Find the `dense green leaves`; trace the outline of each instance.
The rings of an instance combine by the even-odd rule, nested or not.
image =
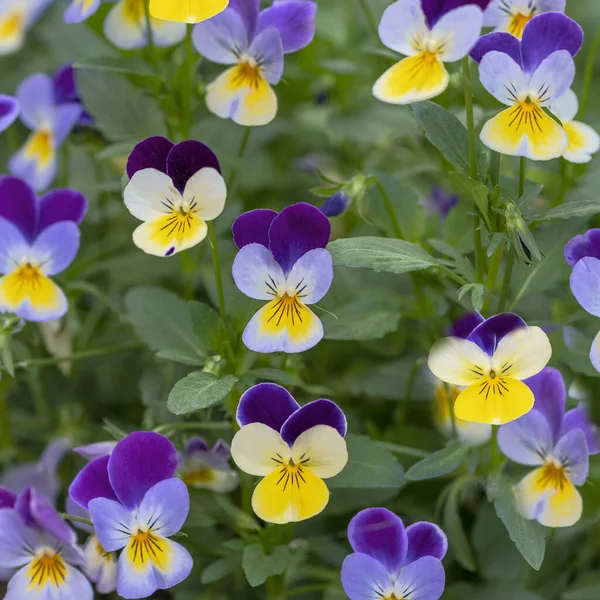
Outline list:
[[[249,584],[253,587],[263,584],[269,577],[283,573],[286,569],[291,559],[289,551],[286,546],[277,546],[268,556],[260,544],[251,544],[244,548],[242,565]]]
[[[442,476],[451,473],[460,467],[465,461],[469,451],[469,448],[457,442],[452,442],[442,449],[421,460],[410,468],[406,474],[406,479],[413,481],[429,479]]]
[[[540,216],[536,218],[535,222],[540,222],[554,220],[559,220],[582,217],[586,217],[600,213],[600,201],[596,200],[580,200],[566,203],[552,208]]]
[[[200,409],[207,408],[225,399],[237,381],[235,377],[228,375],[220,379],[210,373],[200,371],[191,373],[186,377],[175,384],[168,398],[168,407],[171,412],[178,415],[188,414]]]

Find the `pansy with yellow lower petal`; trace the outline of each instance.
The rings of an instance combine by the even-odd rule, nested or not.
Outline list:
[[[530,411],[534,403],[533,393],[522,380],[526,379],[540,372],[547,364],[551,356],[551,345],[545,332],[538,327],[528,327],[519,316],[508,313],[503,313],[487,319],[473,330],[466,339],[455,337],[443,338],[432,347],[428,360],[429,369],[439,379],[449,384],[466,387],[457,396],[454,407],[456,417],[466,421],[499,425],[512,421]]]
[[[598,451],[596,435],[590,438],[593,429],[588,420],[582,417],[581,407],[565,413],[566,389],[560,372],[551,368],[547,368],[527,381],[535,396],[535,407],[530,413],[511,423],[500,427],[498,434],[498,443],[501,450],[506,456],[519,464],[537,467],[515,487],[521,510],[526,518],[536,520],[547,527],[568,527],[577,522],[582,515],[582,500],[577,488],[585,483],[588,475],[590,449],[587,442],[589,438],[594,452]]]
[[[320,399],[301,407],[285,389],[275,384],[265,383],[255,386],[247,391],[240,400],[237,412],[237,421],[241,428],[232,441],[231,451],[233,459],[240,469],[250,474],[262,477],[253,493],[252,506],[257,516],[266,521],[280,524],[305,520],[319,514],[329,502],[329,490],[323,480],[337,475],[346,465],[348,458],[345,437],[347,426],[345,416],[336,404],[328,400]]]
[[[286,207],[279,215],[273,210],[259,209],[245,213],[236,219],[233,226],[234,241],[240,250],[233,263],[232,274],[237,287],[246,295],[252,298],[269,302],[255,314],[243,332],[243,341],[250,350],[263,353],[278,352],[295,353],[302,352],[316,345],[323,338],[323,327],[321,321],[307,306],[322,299],[329,289],[333,276],[332,258],[326,248],[330,236],[331,228],[329,221],[319,209],[305,202]]]
[[[134,244],[147,253],[158,256],[170,256],[195,246],[207,236],[207,223],[220,215],[224,208],[226,197],[226,187],[217,158],[207,146],[198,141],[190,140],[174,145],[164,137],[151,137],[136,145],[128,160],[127,170],[130,180],[124,191],[124,201],[132,215],[143,222],[133,233]]]
[[[157,19],[187,23],[198,23],[204,21],[213,17],[226,9],[229,4],[229,0],[150,0],[150,14]]]
[[[168,438],[152,432],[135,432],[118,442],[111,454],[95,459],[82,469],[69,488],[69,496],[82,507],[89,510],[97,539],[105,552],[121,551],[117,564],[117,593],[126,599],[147,597],[159,589],[167,589],[186,579],[192,568],[192,558],[184,547],[169,538],[181,530],[189,510],[189,496],[186,484],[173,476],[177,467],[177,453]]]
[[[316,3],[306,0],[278,0],[270,7],[260,12],[260,0],[234,0],[224,12],[209,20],[195,26],[193,36],[194,44],[199,53],[212,62],[232,66],[207,87],[206,102],[210,111],[222,118],[229,118],[241,125],[253,126],[264,125],[273,120],[277,111],[277,98],[271,86],[277,84],[283,75],[284,63],[284,54],[294,52],[308,45],[314,38]]]
[[[19,50],[23,47],[27,31],[33,26],[43,12],[50,4],[52,0],[0,0],[0,55],[10,54]]]
[[[522,41],[507,33],[492,33],[482,37],[470,54],[479,64],[479,75],[482,84],[495,98],[508,107],[484,124],[480,138],[490,149],[506,155],[525,157],[537,161],[550,160],[562,156],[568,146],[568,136],[564,128],[545,111],[555,103],[569,90],[575,75],[575,66],[573,58],[581,48],[583,41],[583,31],[576,22],[562,14],[549,12],[535,17],[525,26]]]
[[[384,11],[379,27],[379,34],[383,45],[407,57],[386,71],[373,86],[373,94],[379,100],[393,104],[408,104],[432,98],[442,93],[448,87],[449,75],[444,64],[455,62],[466,56],[476,42],[481,32],[483,17],[482,9],[488,4],[489,0],[454,1],[444,0],[398,0]]]
[[[484,26],[489,27],[494,27],[497,32],[507,32],[520,39],[522,38],[525,26],[535,16],[549,11],[564,13],[566,5],[566,0],[492,0],[484,13]]]

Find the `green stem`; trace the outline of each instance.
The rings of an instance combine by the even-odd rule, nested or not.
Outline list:
[[[526,165],[526,157],[520,157],[519,166],[519,185],[518,194],[519,200],[524,194],[525,187]]]
[[[382,442],[377,442],[377,445],[387,449],[392,452],[402,455],[409,456],[417,458],[424,458],[430,455],[429,452],[418,449],[405,446],[397,445],[392,443]]]
[[[407,418],[412,394],[412,390],[418,373],[421,366],[419,359],[413,365],[409,377],[407,384],[405,393],[402,404],[399,420],[399,424],[403,426]]]
[[[502,460],[502,456],[499,450],[497,438],[499,427],[495,426],[492,426],[492,436],[490,441],[491,461],[491,466],[490,471],[495,471],[498,466]]]
[[[581,104],[579,113],[579,119],[582,120],[585,116],[589,103],[591,88],[594,76],[596,58],[600,45],[600,29],[598,29],[593,40],[588,57],[584,77],[584,85]]]
[[[224,320],[226,317],[226,308],[223,283],[217,239],[213,222],[211,221],[207,223],[208,227],[208,233],[212,251],[214,271],[218,297],[220,315]]]
[[[490,169],[489,167],[490,179],[493,187],[499,184],[500,173],[500,169],[501,153],[492,151],[490,154]]]
[[[182,123],[181,132],[183,141],[189,139],[191,132],[192,110],[192,98],[194,57],[193,48],[192,33],[193,29],[191,25],[187,25],[185,44],[185,56],[184,60],[185,72],[182,85]]]
[[[502,285],[501,296],[499,302],[498,309],[497,313],[501,313],[504,311],[507,304],[510,291],[510,287],[512,275],[512,273],[514,266],[514,259],[515,257],[514,252],[512,249],[509,251],[506,268]]]
[[[74,522],[85,524],[91,526],[93,526],[93,522],[89,519],[82,517],[72,515],[65,513],[59,513],[59,514],[63,519]]]
[[[252,128],[250,127],[246,127],[240,145],[237,155],[237,159],[238,163],[244,155],[248,144]],[[228,195],[232,193],[237,177],[238,169],[238,165],[237,163],[235,167],[230,176],[227,182],[227,187]]]
[[[483,312],[486,313],[489,309],[491,304],[491,300],[494,290],[502,259],[505,244],[503,241],[495,251],[491,259],[485,285],[489,292],[484,303]]]
[[[368,4],[368,0],[358,0],[361,5],[362,9],[365,14],[369,27],[371,31],[376,38],[380,38],[379,37],[377,22],[371,8]]]
[[[149,3],[144,1],[144,6],[146,25],[148,36],[148,52],[151,64],[154,71],[158,76],[161,76],[158,57],[157,50],[155,43],[153,29],[151,25],[151,16],[149,10]]]
[[[8,387],[6,383],[0,382],[0,452],[3,451],[9,450],[13,445],[10,427],[8,404],[8,399],[7,395]]]
[[[403,240],[405,239],[396,215],[394,210],[391,201],[387,192],[379,180],[378,180],[376,185],[379,192],[383,200],[386,211],[392,227],[393,232],[396,238]]]
[[[225,430],[231,428],[232,424],[226,421],[222,422],[213,422],[205,421],[199,422],[193,421],[183,421],[183,422],[163,424],[153,429],[154,432],[163,434],[166,432],[171,432],[185,430]]]

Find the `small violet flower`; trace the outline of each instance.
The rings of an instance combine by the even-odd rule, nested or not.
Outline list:
[[[191,572],[192,558],[184,547],[168,538],[181,530],[189,511],[189,495],[186,485],[174,476],[177,466],[177,453],[171,442],[163,436],[152,432],[135,432],[118,442],[111,454],[96,459],[86,465],[71,484],[69,494],[74,501],[89,511],[99,543],[106,553],[122,550],[117,563],[117,593],[126,599],[147,597],[159,589],[167,589],[183,581]]]
[[[157,19],[187,23],[196,23],[204,21],[211,18],[220,13],[229,6],[229,0],[150,0],[149,10],[151,15]],[[237,3],[245,1],[243,0],[233,0]]]
[[[526,518],[536,520],[546,527],[567,527],[576,523],[582,515],[582,499],[575,486],[582,486],[587,479],[589,466],[589,454],[596,454],[600,451],[596,428],[591,425],[583,408],[579,407],[565,413],[566,393],[565,385],[561,374],[553,368],[547,368],[526,382],[535,395],[535,406],[527,415],[499,428],[498,443],[501,450],[508,458],[520,464],[537,467],[516,486],[516,492],[521,510]]]
[[[258,209],[242,214],[233,224],[234,241],[240,250],[234,261],[232,272],[237,288],[251,298],[270,301],[252,317],[243,334],[243,341],[250,350],[263,353],[277,352],[296,353],[304,351],[316,345],[323,338],[323,327],[321,321],[306,305],[317,303],[328,291],[333,278],[332,257],[326,249],[332,227],[328,219],[317,207],[304,203],[299,203],[286,208],[279,214],[272,210]]]
[[[436,214],[445,219],[453,208],[458,204],[459,200],[458,196],[447,193],[444,189],[436,185],[431,188],[430,195],[421,199],[420,203],[428,214]]]
[[[231,468],[229,462],[231,455],[229,446],[222,440],[218,440],[211,449],[201,437],[191,437],[186,444],[180,462],[181,479],[189,486],[199,488],[204,488],[223,493],[230,492],[239,485],[239,474]]]
[[[240,469],[249,474],[263,477],[253,492],[252,507],[257,516],[265,521],[280,524],[301,521],[312,517],[323,511],[329,500],[329,490],[323,480],[334,476],[343,470],[348,460],[347,448],[344,438],[347,428],[345,416],[339,407],[329,400],[319,399],[301,407],[287,390],[275,384],[263,383],[250,388],[241,398],[237,411],[237,421],[241,428],[233,439],[231,449],[233,459]]]
[[[552,351],[549,339],[544,331],[538,327],[528,327],[524,321],[515,314],[503,313],[487,319],[474,328],[466,339],[454,336],[442,339],[435,343],[429,354],[428,365],[433,374],[442,381],[457,386],[467,386],[458,394],[454,407],[456,417],[466,421],[498,425],[512,421],[530,411],[534,403],[533,393],[523,381],[541,371],[549,361]]]
[[[507,33],[492,33],[481,37],[470,54],[479,64],[479,77],[486,90],[502,103],[508,107],[484,124],[480,137],[484,144],[492,150],[508,155],[524,157],[539,161],[550,160],[562,156],[570,143],[564,128],[543,110],[558,102],[571,86],[575,75],[575,64],[573,58],[581,49],[583,42],[583,31],[576,22],[560,13],[552,12],[533,17],[525,27],[522,41]]]
[[[143,222],[134,232],[133,239],[136,246],[151,255],[165,257],[193,247],[202,241],[207,235],[207,223],[220,215],[224,208],[227,191],[217,158],[207,146],[198,141],[188,140],[175,145],[164,137],[151,137],[137,144],[128,159],[127,170],[130,181],[124,191],[124,201],[132,215]]]
[[[32,597],[38,600],[93,600],[93,591],[88,579],[75,567],[81,567],[84,563],[83,553],[76,543],[76,536],[74,530],[64,522],[48,501],[31,488],[26,488],[17,496],[0,487],[0,569],[17,569],[8,582],[8,590],[4,600],[25,600]]]
[[[484,12],[484,26],[489,27],[494,27],[497,32],[507,32],[520,39],[522,38],[525,26],[535,16],[549,11],[564,13],[566,5],[566,0],[493,0]]]
[[[51,191],[38,199],[32,189],[23,181],[14,177],[0,177],[0,275],[0,311],[12,312],[29,321],[50,321],[60,318],[66,313],[68,306],[66,297],[62,291],[50,278],[66,269],[75,257],[79,247],[80,234],[78,226],[87,211],[87,199],[77,191],[68,189]]]
[[[19,51],[24,45],[26,33],[35,23],[52,0],[3,0],[0,3],[0,55],[10,54]]]
[[[406,56],[403,60],[391,67],[378,79],[373,88],[373,95],[381,101],[393,104],[408,104],[432,98],[439,95],[447,88],[450,78],[444,64],[458,61],[468,54],[480,36],[483,20],[483,11],[490,0],[398,0],[384,11],[379,27],[379,33],[382,43],[390,49]]]
[[[350,203],[350,197],[343,190],[339,190],[326,200],[320,207],[321,212],[328,217],[336,217],[342,214],[347,208]]]
[[[354,553],[346,557],[342,566],[341,577],[343,588],[350,600],[386,600],[401,599],[438,600],[442,595],[445,585],[445,572],[441,561],[447,552],[448,544],[445,534],[438,526],[429,522],[417,522],[406,528],[400,518],[385,508],[369,508],[358,513],[351,521],[348,528],[348,537]]]
[[[8,95],[0,94],[0,132],[4,131],[14,123],[18,117],[20,112],[20,106],[17,99]]]
[[[259,12],[260,0],[231,0],[228,8],[215,17],[195,26],[193,34],[194,45],[199,53],[212,62],[232,66],[207,87],[206,100],[208,110],[222,118],[228,118],[241,125],[252,126],[264,125],[274,120],[277,110],[277,97],[271,86],[280,82],[284,68],[284,54],[295,52],[310,44],[315,35],[315,18],[317,3],[306,0],[276,0],[273,5]]]

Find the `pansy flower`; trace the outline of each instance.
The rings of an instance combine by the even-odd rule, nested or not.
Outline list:
[[[124,191],[124,201],[132,215],[143,222],[133,233],[134,244],[148,254],[159,256],[170,256],[195,246],[207,236],[207,223],[220,215],[224,208],[226,197],[226,187],[217,158],[207,146],[198,141],[188,140],[175,145],[164,137],[151,137],[136,145],[128,159],[127,170],[130,181]]]
[[[447,218],[450,211],[458,204],[459,200],[458,196],[449,193],[436,184],[431,189],[430,194],[420,200],[420,203],[424,208],[427,213],[440,216],[443,219]]]
[[[344,468],[348,459],[346,443],[344,439],[347,428],[345,416],[339,407],[329,400],[321,399],[309,403],[301,407],[287,390],[275,384],[263,383],[250,388],[241,398],[237,411],[237,421],[241,428],[236,434],[232,442],[231,451],[233,459],[240,469],[249,474],[263,477],[253,492],[252,507],[257,516],[265,521],[280,524],[305,520],[319,514],[327,505],[330,493],[323,480],[335,476]]]
[[[319,208],[324,215],[330,218],[340,216],[348,207],[351,201],[350,197],[343,190],[339,190],[323,202]]]
[[[195,26],[193,36],[194,45],[200,54],[215,63],[232,66],[207,87],[206,101],[208,109],[221,118],[229,118],[241,125],[252,126],[265,125],[274,119],[277,111],[277,96],[271,87],[280,81],[284,68],[284,54],[295,52],[307,46],[314,38],[317,3],[306,0],[276,0],[273,5],[259,12],[261,0],[232,0],[228,8],[215,17]]]
[[[533,393],[523,381],[541,371],[549,361],[552,351],[549,339],[544,331],[538,327],[528,327],[524,321],[515,314],[503,313],[487,319],[473,329],[466,339],[454,336],[439,340],[431,349],[428,360],[429,369],[440,380],[453,385],[466,387],[458,394],[454,407],[456,416],[461,420],[498,425],[509,422],[530,411],[534,403]]]
[[[496,31],[503,32],[507,32],[520,39],[523,35],[524,29],[527,24],[534,16],[547,12],[559,12],[564,13],[566,5],[566,0],[492,0],[484,13],[484,26],[489,27],[494,27]]]
[[[37,20],[47,6],[50,4],[51,0],[2,0],[0,3],[0,55],[10,54],[18,51],[23,47],[26,33]]]
[[[0,94],[0,132],[3,132],[15,122],[19,115],[20,107],[18,100],[15,98],[4,94]]]
[[[116,0],[115,5],[106,16],[103,26],[103,32],[107,39],[119,48],[126,50],[136,49],[148,45],[149,39],[147,28],[146,11],[144,4],[149,0]],[[179,43],[185,38],[186,30],[185,23],[178,23],[151,17],[151,25],[154,44],[161,47],[171,46]],[[68,23],[78,23],[84,21],[97,11],[101,4],[101,0],[73,0],[64,13],[64,21]],[[170,2],[174,5],[174,0],[164,0]],[[185,0],[176,0],[182,4]]]
[[[598,441],[596,433],[579,407],[565,414],[566,390],[561,374],[555,369],[547,368],[526,382],[535,394],[535,407],[530,413],[499,429],[498,442],[501,451],[512,460],[520,464],[537,467],[516,486],[516,492],[522,512],[526,518],[536,520],[547,527],[568,527],[577,522],[582,515],[582,499],[576,487],[583,485],[587,479],[589,466],[589,451],[586,438],[590,437],[594,451],[598,453]]]
[[[343,588],[350,600],[382,600],[399,599],[438,600],[442,595],[445,585],[445,572],[441,561],[447,552],[448,544],[445,534],[438,526],[429,522],[417,522],[406,528],[400,518],[386,508],[369,508],[358,513],[351,521],[348,528],[348,538],[354,553],[346,557],[342,567],[341,576]]]
[[[73,448],[73,451],[89,461],[105,456],[110,455],[118,442],[116,441],[105,441],[103,442],[97,442]]]
[[[92,118],[84,109],[80,95],[76,85],[75,74],[75,70],[71,64],[66,64],[55,72],[53,76],[53,81],[56,104],[75,103],[81,104],[82,112],[77,125],[88,126],[93,124]]]
[[[458,61],[467,55],[480,36],[483,19],[483,10],[490,0],[398,0],[384,11],[379,27],[379,33],[382,43],[389,48],[407,57],[391,67],[378,79],[373,88],[373,95],[381,101],[396,104],[408,104],[432,98],[442,93],[448,87],[449,75],[444,64]]]
[[[506,155],[526,157],[535,160],[548,160],[562,156],[568,145],[568,134],[545,110],[557,102],[570,88],[575,75],[575,66],[573,58],[581,48],[583,41],[583,31],[576,22],[560,13],[546,13],[533,18],[525,27],[522,41],[507,33],[491,33],[481,38],[470,55],[479,63],[479,75],[482,84],[497,100],[508,107],[484,124],[481,134],[482,142],[491,149]]]
[[[228,7],[229,0],[150,0],[150,14],[157,19],[187,23],[198,23],[214,17]]]
[[[232,272],[237,287],[246,295],[252,298],[269,302],[252,317],[243,334],[243,341],[250,350],[263,353],[282,351],[289,353],[302,352],[316,345],[323,337],[322,321],[306,306],[317,303],[327,293],[333,278],[332,257],[326,249],[332,227],[329,221],[318,208],[303,202],[286,208],[279,214],[272,210],[258,209],[242,214],[233,224],[234,241],[240,250],[234,261]]]
[[[586,163],[592,161],[592,155],[596,153],[600,150],[600,137],[596,131],[588,125],[574,120],[579,109],[579,105],[577,96],[573,90],[569,90],[554,103],[550,107],[551,112],[561,120],[564,129],[568,137],[568,144],[562,156],[568,161],[574,163]]]
[[[106,553],[122,550],[117,563],[117,593],[124,598],[140,598],[152,595],[157,589],[167,589],[186,579],[192,569],[192,558],[184,547],[169,538],[181,530],[189,510],[189,495],[186,485],[179,479],[174,477],[178,462],[176,449],[167,438],[152,432],[135,432],[118,442],[111,454],[93,460],[81,470],[69,488],[69,495],[81,506],[89,510],[98,540]]]
[[[199,488],[204,488],[223,493],[232,491],[239,485],[239,474],[230,467],[229,461],[231,457],[230,447],[222,440],[218,440],[211,448],[201,437],[191,437],[186,444],[180,462],[181,479],[189,486]]]
[[[73,128],[78,122],[82,113],[82,106],[77,102],[58,103],[52,78],[44,74],[38,73],[27,78],[17,89],[16,96],[21,107],[20,120],[31,132],[24,146],[10,159],[9,168],[12,174],[25,178],[37,191],[46,189],[53,181],[57,172],[57,152]]]
[[[13,498],[14,508],[10,508],[10,498],[5,490],[0,488],[0,567],[8,569],[18,569],[9,581],[7,593],[3,600],[22,600],[28,598],[35,598],[41,600],[93,600],[93,590],[88,580],[78,569],[84,562],[82,551],[76,544],[76,536],[74,530],[64,522],[51,505],[32,488],[28,488]]]

